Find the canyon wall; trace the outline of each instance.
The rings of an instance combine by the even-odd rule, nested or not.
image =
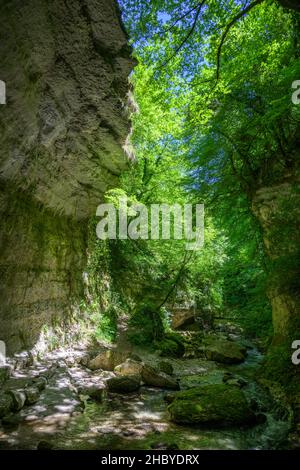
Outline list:
[[[6,342],[9,353],[34,346],[43,327],[62,321],[67,324],[77,310],[84,291],[83,278],[86,262],[88,220],[93,216],[106,190],[117,185],[119,176],[128,164],[123,147],[130,129],[130,123],[125,110],[128,90],[128,77],[134,65],[126,34],[122,25],[118,8],[115,0],[13,0],[0,6],[1,27],[0,36],[0,79],[6,83],[6,105],[0,105],[0,215],[1,219],[0,242],[0,339]]]

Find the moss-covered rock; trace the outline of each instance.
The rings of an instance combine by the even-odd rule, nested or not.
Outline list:
[[[155,344],[157,349],[160,350],[160,355],[164,357],[181,357],[183,356],[185,351],[185,347],[184,342],[181,336],[175,333],[169,333],[165,335],[165,337],[161,341],[157,341]]]
[[[223,384],[224,370],[215,369],[215,370],[210,371],[203,374],[199,374],[187,375],[183,376],[180,380],[180,386],[182,390],[186,389],[190,389],[196,387],[201,386],[201,387],[214,384]]]
[[[174,400],[168,408],[171,420],[180,424],[206,424],[223,426],[224,425],[231,425],[250,424],[255,422],[255,416],[248,404],[245,396],[241,390],[236,387],[222,384],[216,384],[203,387],[196,387],[189,390],[176,393]]]
[[[158,366],[160,370],[161,371],[169,375],[173,375],[174,370],[172,364],[170,362],[166,361],[160,361],[158,365]]]
[[[246,348],[238,343],[222,339],[217,339],[213,338],[212,340],[206,340],[205,347],[205,355],[207,359],[221,363],[228,364],[235,364],[243,362],[246,358],[247,352]]]

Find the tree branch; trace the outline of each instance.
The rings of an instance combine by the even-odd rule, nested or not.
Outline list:
[[[217,54],[217,66],[216,77],[218,81],[220,77],[220,66],[222,50],[224,43],[231,28],[244,16],[256,6],[264,2],[266,0],[255,0],[254,2],[249,5],[243,10],[238,13],[227,25],[222,35],[221,40],[218,47]]]
[[[187,16],[199,7],[199,3],[198,2],[195,6],[190,9],[184,14],[176,19],[169,27],[160,31],[155,34],[157,35],[161,35],[165,34],[173,29],[176,24]]]
[[[163,63],[157,68],[160,69],[165,66],[175,57],[192,35],[194,31],[203,6],[205,4],[206,0],[202,0],[197,9],[195,17],[192,25],[189,31],[185,37],[181,42],[176,48],[173,54]]]

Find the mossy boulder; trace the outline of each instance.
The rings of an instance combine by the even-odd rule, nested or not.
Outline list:
[[[195,387],[202,386],[201,387],[214,384],[223,384],[224,371],[222,370],[217,369],[210,371],[203,374],[196,374],[183,376],[180,380],[180,387],[182,390],[186,389],[190,389]]]
[[[221,384],[215,384],[202,387],[197,387],[176,393],[174,401],[169,405],[168,410],[172,421],[179,424],[202,424],[222,426],[228,425],[255,424],[255,416],[249,405],[243,392],[238,387]]]
[[[173,375],[174,371],[173,367],[171,363],[167,361],[160,361],[158,365],[160,371],[161,371],[169,375]]]
[[[237,364],[242,362],[245,360],[247,353],[247,349],[243,346],[235,342],[230,341],[223,339],[214,339],[206,340],[205,345],[205,355],[208,360],[210,360],[225,364]]]
[[[185,352],[185,347],[184,342],[180,335],[179,335],[175,333],[169,333],[165,335],[164,339],[155,343],[156,347],[160,352],[161,357],[173,357],[177,358],[183,356]]]

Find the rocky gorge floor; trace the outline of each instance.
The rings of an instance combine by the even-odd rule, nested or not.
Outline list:
[[[161,357],[162,351],[153,351],[137,348],[129,350],[126,341],[122,340],[122,347],[90,352],[83,347],[53,351],[38,359],[25,354],[20,355],[4,368],[1,373],[2,388],[0,396],[0,449],[229,449],[265,449],[280,448],[286,437],[290,424],[289,410],[273,398],[265,386],[256,380],[257,371],[262,360],[262,356],[253,344],[239,338],[232,337],[232,333],[217,332],[199,337],[198,332],[186,332],[181,335],[186,349],[182,357]]]

